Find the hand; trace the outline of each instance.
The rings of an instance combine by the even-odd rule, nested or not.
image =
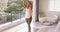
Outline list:
[[[25,9],[26,5],[26,3],[25,5],[26,0],[23,0],[23,5]]]

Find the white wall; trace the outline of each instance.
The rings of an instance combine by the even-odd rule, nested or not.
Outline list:
[[[46,11],[47,10],[48,0],[38,0],[41,1],[39,3],[40,9],[39,7],[40,11]]]
[[[48,4],[48,0],[38,0],[40,1],[39,4],[39,11],[42,12],[40,11],[45,12],[45,16],[47,14],[46,11],[47,13]]]

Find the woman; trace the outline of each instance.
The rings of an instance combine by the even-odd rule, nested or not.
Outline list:
[[[25,9],[26,9],[26,14],[25,15],[26,21],[28,25],[28,32],[31,32],[31,27],[30,26],[32,18],[32,3],[28,0],[24,0],[23,4]]]

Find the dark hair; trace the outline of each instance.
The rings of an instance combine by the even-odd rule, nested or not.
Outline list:
[[[28,3],[32,5],[32,4],[29,0]]]

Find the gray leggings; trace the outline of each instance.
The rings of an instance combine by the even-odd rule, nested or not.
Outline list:
[[[26,20],[28,27],[29,32],[31,32],[31,27],[30,26],[32,18],[31,16],[30,18],[26,18]]]
[[[31,24],[32,17],[28,18],[26,18],[26,20],[27,24]]]

